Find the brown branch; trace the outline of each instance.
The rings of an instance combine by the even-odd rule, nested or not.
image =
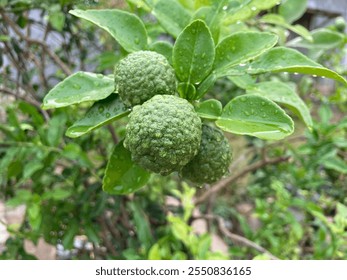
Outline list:
[[[107,251],[111,253],[113,256],[117,256],[119,255],[116,251],[111,241],[109,240],[108,235],[108,229],[105,221],[103,217],[101,217],[98,220],[100,224],[102,229],[101,232],[101,236],[104,244],[107,249]]]
[[[26,95],[20,95],[19,93],[15,92],[10,89],[0,86],[0,92],[4,93],[4,94],[12,96],[16,98],[17,99],[21,99],[30,104],[36,107],[44,117],[47,122],[50,118],[48,113],[41,108],[40,104],[37,100],[33,99],[29,99]]]
[[[0,10],[0,15],[1,13],[2,18],[12,29],[20,38],[29,44],[29,45],[34,44],[41,46],[44,52],[46,52],[51,59],[61,68],[66,75],[71,75],[72,73],[69,67],[53,52],[50,49],[46,43],[39,40],[36,40],[28,37],[22,33],[18,27],[6,14],[3,10]]]
[[[217,220],[218,228],[223,235],[231,240],[233,243],[245,246],[253,249],[261,253],[266,255],[272,260],[279,260],[279,258],[275,256],[267,250],[261,246],[250,240],[244,237],[230,232],[226,227],[222,218],[217,216],[211,215],[203,215],[205,216],[197,217],[192,217],[195,219]]]
[[[287,161],[291,158],[289,157],[277,157],[279,158],[265,159],[257,162],[247,167],[240,172],[234,175],[221,180],[215,184],[194,201],[195,205],[198,205],[206,201],[209,197],[225,188],[236,181],[244,176],[248,173],[255,171],[267,165],[272,164],[278,164],[278,163]]]
[[[114,143],[114,144],[118,144],[119,141],[117,136],[112,125],[110,124],[108,125],[107,126],[107,127],[112,137],[112,139]]]

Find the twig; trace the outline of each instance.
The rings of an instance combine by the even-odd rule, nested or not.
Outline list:
[[[220,217],[212,215],[203,215],[205,216],[197,217],[192,217],[195,219],[199,219],[216,220],[218,224],[218,227],[221,233],[225,236],[229,238],[233,243],[246,246],[266,255],[271,259],[274,260],[279,260],[279,258],[275,256],[267,250],[261,246],[250,240],[242,236],[232,233],[225,227],[223,219]]]
[[[44,117],[47,122],[50,118],[47,112],[42,109],[39,102],[37,100],[33,99],[29,99],[26,95],[22,95],[18,94],[10,89],[0,86],[0,92],[14,97],[17,99],[21,99],[32,105],[36,107]]]
[[[114,144],[118,144],[119,141],[117,136],[114,130],[114,129],[110,123],[108,126],[107,124],[107,127],[112,137]]]
[[[101,226],[102,227],[101,234],[103,242],[108,251],[114,256],[118,256],[118,254],[115,249],[113,245],[109,239],[108,238],[108,231],[107,226],[105,220],[101,217],[102,218],[98,219]]]
[[[199,197],[195,199],[194,203],[197,205],[202,203],[208,199],[209,197],[225,188],[236,181],[240,178],[246,175],[247,173],[252,172],[265,166],[271,164],[278,164],[278,163],[287,161],[291,158],[289,157],[280,157],[276,158],[270,159],[265,159],[257,162],[247,167],[240,172],[232,176],[225,178],[218,182],[205,192]]]
[[[51,58],[62,70],[66,75],[70,75],[73,73],[72,72],[68,66],[53,52],[50,49],[45,42],[40,41],[35,39],[29,38],[23,34],[15,23],[8,17],[4,11],[0,9],[0,13],[2,17],[2,18],[13,30],[22,40],[26,41],[29,45],[33,44],[40,45],[42,48]]]

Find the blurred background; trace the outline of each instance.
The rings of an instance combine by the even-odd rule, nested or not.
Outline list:
[[[68,11],[75,8],[88,9],[115,8],[134,12],[145,22],[150,38],[172,41],[141,0],[116,1],[39,0],[0,0],[0,259],[347,259],[347,88],[328,79],[284,73],[259,76],[258,81],[282,81],[291,85],[309,107],[314,121],[313,129],[309,130],[296,118],[296,132],[288,138],[277,142],[268,142],[253,138],[228,135],[233,151],[233,162],[227,177],[212,186],[195,186],[181,180],[177,174],[166,177],[153,175],[147,185],[131,196],[112,196],[102,192],[101,183],[107,160],[115,143],[124,136],[125,122],[121,120],[80,138],[70,139],[64,135],[67,128],[83,115],[91,104],[85,103],[76,106],[46,111],[41,109],[42,99],[51,88],[70,74],[80,70],[112,75],[114,65],[127,54],[106,32],[87,22],[70,15]],[[346,34],[347,2],[343,0],[308,0],[292,21],[291,26],[300,24],[314,33],[328,30],[330,37],[317,35],[313,42],[298,49],[314,60],[342,75],[346,75]],[[281,39],[279,44],[286,45],[298,36],[291,27],[264,23],[256,16],[230,28],[253,29],[275,32]],[[225,105],[231,98],[244,93],[244,89],[234,80],[226,78],[217,82],[207,97],[219,99]],[[260,14],[277,13],[282,4]]]

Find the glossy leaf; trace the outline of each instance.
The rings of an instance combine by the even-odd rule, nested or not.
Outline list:
[[[120,99],[119,95],[113,94],[105,99],[97,102],[91,107],[83,118],[75,122],[66,132],[66,136],[73,138],[79,137],[113,121],[126,116],[130,112],[128,108],[127,109]]]
[[[279,10],[279,14],[289,23],[291,23],[297,20],[303,16],[306,10],[307,6],[307,0],[284,0],[282,4],[280,5]]]
[[[56,85],[44,98],[42,108],[46,109],[63,107],[87,101],[95,101],[103,99],[109,96],[114,90],[114,81],[112,78],[105,76],[101,74],[97,74],[86,72],[77,72]]]
[[[244,6],[236,12],[232,12],[225,18],[224,23],[228,25],[229,24],[235,23],[238,21],[243,21],[249,18],[253,17],[263,10],[266,10],[271,8],[275,6],[279,3],[279,0],[254,0],[250,1],[245,1],[250,3]]]
[[[218,42],[220,30],[220,23],[222,18],[223,17],[219,16],[219,11],[215,9],[212,7],[203,7],[196,11],[196,12],[193,17],[195,19],[200,19],[204,21],[210,29],[214,41],[217,45]]]
[[[207,93],[210,88],[214,85],[218,78],[214,73],[211,73],[205,80],[200,83],[197,89],[196,95],[196,99],[200,99],[206,93]]]
[[[215,124],[225,131],[237,134],[254,136],[266,140],[280,140],[291,134],[294,130],[294,124],[291,118],[274,102],[266,98],[255,95],[247,95],[241,96],[235,98],[228,103],[223,110],[222,114]]]
[[[191,83],[197,83],[203,80],[211,71],[215,55],[214,43],[210,31],[204,22],[200,20],[196,20],[186,27],[176,40],[173,51],[173,65],[176,71],[177,76],[181,81]]]
[[[342,44],[344,42],[345,36],[340,33],[336,32],[326,29],[320,29],[312,32],[312,41],[308,41],[302,38],[296,38],[288,43],[287,45],[290,46],[303,48],[312,49],[325,50],[335,48]]]
[[[254,94],[262,96],[267,98],[277,103],[282,104],[287,107],[302,119],[307,126],[311,128],[313,124],[311,116],[309,110],[306,105],[303,101],[297,94],[294,89],[285,83],[281,82],[269,81],[271,82],[266,82],[258,83],[248,87],[247,90],[247,94]]]
[[[347,81],[341,76],[335,72],[326,68],[310,59],[301,53],[293,49],[283,47],[279,47],[270,50],[250,64],[247,70],[248,74],[257,74],[271,72],[289,72],[296,73],[309,74],[334,79],[343,83],[347,85]]]
[[[181,4],[174,0],[160,0],[153,6],[153,13],[165,30],[170,34],[176,38],[190,21],[191,16],[188,10],[184,8]]]
[[[69,12],[73,15],[87,20],[93,23],[107,31],[127,52],[132,52],[145,49],[147,48],[147,33],[145,27],[143,23],[135,14],[129,13],[125,11],[115,9],[99,10],[85,10],[85,11],[76,9]]]
[[[242,64],[246,62],[259,56],[274,46],[277,42],[278,37],[274,34],[263,32],[238,32],[240,33],[233,34],[227,37],[217,45],[216,50],[216,56],[214,66],[214,68],[218,76],[222,76],[226,74],[233,67],[237,65]]]
[[[222,112],[222,106],[221,102],[215,99],[210,99],[196,104],[195,106],[195,110],[200,117],[203,118],[213,120],[217,120],[221,114]]]
[[[229,76],[228,78],[238,87],[242,89],[245,89],[255,84],[256,80],[256,79],[251,76],[247,74],[246,75],[238,76]]]
[[[146,171],[134,163],[131,159],[131,155],[129,151],[123,147],[123,140],[120,143],[116,145],[108,162],[103,180],[103,190],[110,194],[122,195],[131,193],[136,191],[145,185],[149,179],[150,173]]]
[[[311,33],[303,26],[298,24],[296,25],[292,25],[286,22],[284,18],[282,16],[275,14],[266,14],[261,18],[261,22],[266,23],[277,25],[292,31],[293,32],[301,36],[307,40],[310,41],[314,40],[313,39]]]

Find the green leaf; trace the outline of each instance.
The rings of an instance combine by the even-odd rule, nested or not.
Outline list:
[[[219,5],[215,5],[207,7],[208,6],[202,7],[198,10],[196,12],[193,17],[195,19],[200,19],[204,21],[210,30],[214,41],[217,44],[219,40],[220,31],[221,23],[223,17],[220,13],[224,12],[223,7],[227,1],[228,0],[223,0],[225,1],[219,1]]]
[[[343,174],[347,174],[347,163],[338,157],[336,155],[335,157],[325,158],[321,163],[325,168],[337,171],[338,172]]]
[[[233,34],[227,37],[217,45],[216,50],[216,56],[214,66],[215,72],[216,70],[218,76],[222,76],[227,75],[228,71],[235,66],[246,62],[259,56],[271,48],[277,43],[278,37],[274,34],[263,32],[238,32],[240,33]]]
[[[250,64],[247,70],[248,74],[257,74],[271,72],[283,72],[283,71],[295,73],[309,74],[319,76],[330,78],[341,82],[347,85],[347,81],[341,76],[335,72],[326,68],[310,59],[301,53],[293,49],[282,47],[278,47],[272,49],[267,52]]]
[[[297,94],[294,89],[285,83],[281,82],[269,81],[271,82],[264,82],[255,84],[247,88],[247,94],[254,94],[262,96],[267,98],[273,101],[284,105],[287,107],[300,117],[310,129],[313,125],[311,116],[309,110],[306,105],[303,101]]]
[[[123,147],[123,141],[116,145],[108,162],[103,180],[103,190],[108,193],[113,194],[122,195],[131,193],[136,191],[146,184],[151,174],[132,162],[130,152]]]
[[[63,12],[59,11],[54,11],[56,12],[50,13],[49,18],[49,22],[52,26],[52,27],[60,32],[62,32],[65,22],[65,14]]]
[[[166,57],[170,64],[172,64],[172,60],[173,46],[171,43],[164,41],[157,41],[150,45],[149,49],[156,52],[161,54]]]
[[[311,32],[312,36],[312,41],[308,41],[302,38],[296,38],[286,44],[289,46],[304,48],[311,49],[326,50],[338,47],[344,42],[345,36],[340,33],[336,32],[326,29],[320,29]]]
[[[103,100],[98,101],[91,107],[83,118],[75,122],[66,132],[66,136],[73,138],[79,137],[94,130],[111,122],[121,118],[127,115],[130,111],[122,102],[118,94],[112,94],[112,95]]]
[[[284,17],[287,22],[291,23],[297,20],[302,17],[305,12],[307,8],[307,0],[284,0],[282,4],[280,5],[279,10],[279,14]]]
[[[246,0],[247,5],[243,6],[239,9],[237,11],[232,12],[225,18],[224,23],[228,25],[234,23],[238,21],[243,21],[247,19],[255,16],[260,12],[263,10],[266,10],[271,8],[275,6],[279,3],[279,0],[256,0],[248,1]]]
[[[108,77],[101,74],[97,74],[86,72],[77,72],[56,85],[44,98],[42,108],[46,109],[63,107],[87,101],[95,101],[103,99],[109,96],[114,90],[114,80]]]
[[[68,228],[67,229],[62,240],[62,244],[65,250],[66,249],[72,249],[74,244],[74,240],[75,236],[79,233],[79,226],[78,221],[71,221]]]
[[[204,22],[200,20],[196,20],[186,27],[178,37],[174,46],[173,53],[173,65],[176,71],[178,78],[182,81],[190,83],[197,83],[203,80],[209,73],[211,71],[215,55],[214,43],[210,31]]]
[[[153,243],[153,237],[150,229],[150,225],[148,219],[148,218],[138,202],[131,202],[130,204],[130,208],[131,208],[136,228],[136,232],[139,240],[142,246],[148,251]]]
[[[292,25],[288,24],[282,16],[275,14],[266,14],[261,18],[261,22],[266,23],[277,25],[292,31],[293,32],[301,36],[307,40],[312,41],[313,39],[311,34],[306,28],[301,25],[297,24],[298,25]]]
[[[201,82],[197,88],[196,94],[196,98],[194,99],[199,99],[214,85],[218,78],[213,72],[205,79],[205,80]]]
[[[255,95],[246,95],[237,97],[230,101],[224,108],[221,116],[216,123],[218,127],[225,131],[237,134],[254,136],[266,140],[280,140],[291,134],[294,130],[294,124],[291,118],[274,102],[266,98]]]
[[[81,10],[78,9],[69,11],[69,13],[76,16],[87,20],[93,23],[107,31],[127,52],[132,52],[142,50],[147,48],[147,33],[144,25],[142,21],[134,14],[124,11],[115,9],[99,10]]]
[[[215,99],[210,99],[205,101],[204,101],[195,105],[195,110],[200,117],[203,118],[213,120],[217,120],[221,114],[222,112],[222,105],[220,101]]]
[[[190,21],[191,16],[188,10],[184,8],[181,4],[174,0],[158,0],[153,9],[153,13],[165,30],[174,37],[176,38]]]
[[[232,81],[236,86],[242,89],[245,89],[249,87],[250,86],[254,85],[256,81],[256,79],[251,76],[246,74],[247,75],[237,76],[229,76],[228,79]]]

